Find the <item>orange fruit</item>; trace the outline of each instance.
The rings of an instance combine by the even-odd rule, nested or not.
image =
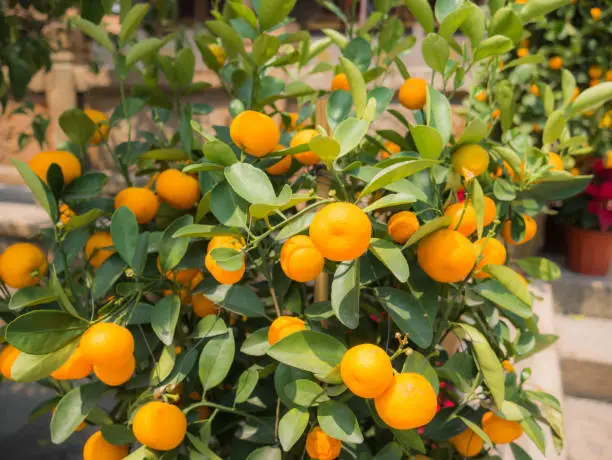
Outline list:
[[[513,245],[520,245],[525,243],[529,241],[536,235],[537,229],[537,224],[535,220],[531,217],[525,214],[521,214],[524,220],[525,224],[525,233],[523,239],[519,241],[513,241],[511,231],[512,224],[510,219],[507,219],[504,223],[502,229],[502,235],[506,243]]]
[[[590,66],[588,70],[588,75],[589,73],[590,78],[595,80],[601,78],[603,74],[603,69],[599,66]]]
[[[165,451],[173,449],[180,445],[186,435],[187,425],[187,419],[181,410],[176,406],[166,403],[157,401],[153,401],[141,406],[136,413],[133,420],[132,430],[137,440],[142,444],[150,448],[157,450]]]
[[[417,259],[420,266],[429,277],[439,282],[448,283],[458,282],[464,280],[469,274],[476,262],[476,255],[473,244],[464,236],[460,233],[456,231],[448,229],[441,229],[426,237],[419,242],[417,250]]]
[[[605,154],[603,164],[604,162],[604,169],[612,169],[612,150],[608,150]]]
[[[601,82],[597,79],[596,79],[589,81],[589,86],[592,87],[597,85]]]
[[[192,300],[193,310],[195,314],[201,318],[210,315],[217,315],[219,311],[219,306],[214,303],[201,293],[197,293],[192,296]]]
[[[521,163],[521,169],[520,178],[518,178],[516,174],[508,162],[504,160],[503,163],[503,171],[505,171],[509,177],[513,182],[518,182],[524,179],[524,171],[525,167],[524,163]]]
[[[548,164],[552,166],[551,170],[556,171],[563,171],[565,170],[563,162],[561,156],[553,152],[549,152],[548,155]]]
[[[290,142],[290,147],[292,148],[300,145],[309,143],[313,138],[320,135],[319,131],[312,129],[306,129],[297,132]],[[300,163],[304,165],[313,165],[319,163],[320,159],[318,155],[311,150],[305,152],[299,153],[294,155],[295,159]]]
[[[332,80],[331,87],[331,91],[339,90],[343,90],[350,91],[350,87],[349,84],[348,79],[344,73],[342,73],[334,76]]]
[[[145,224],[153,220],[157,213],[159,206],[159,201],[156,195],[152,191],[147,188],[129,187],[119,192],[116,196],[114,202],[114,208],[118,209],[122,206],[126,206],[134,215],[139,224]]]
[[[341,454],[342,443],[341,441],[328,435],[318,426],[317,426],[308,433],[306,441],[306,451],[311,459],[322,460],[332,460],[337,458]]]
[[[571,101],[573,101],[577,98],[580,93],[579,87],[578,89],[577,86],[574,90],[573,97],[572,95]]]
[[[273,151],[279,143],[280,139],[280,130],[272,118],[265,114],[250,110],[246,110],[238,115],[232,122],[230,126],[230,135],[232,140],[236,145],[247,153],[256,157],[261,157]]]
[[[532,128],[534,133],[539,133],[541,132],[541,128],[539,124],[536,122],[534,122]]]
[[[83,354],[81,349],[78,346],[72,353],[68,360],[60,367],[50,374],[55,380],[77,380],[87,377],[92,371],[92,365]]]
[[[291,120],[289,125],[287,126],[284,118],[281,118],[281,127],[286,131],[291,132],[302,129],[303,129],[305,124],[304,120],[298,127],[297,122],[299,118],[299,114],[295,112],[290,112],[292,113],[287,113],[284,115],[288,115],[290,119]]]
[[[395,375],[386,390],[374,400],[376,410],[381,419],[389,426],[395,429],[406,430],[424,426],[432,420],[437,410],[437,397],[434,389],[426,378],[420,374],[408,372]]]
[[[592,15],[593,20],[598,21],[601,16],[602,12],[603,11],[599,8],[592,8],[590,11],[591,17]]]
[[[483,267],[490,264],[495,265],[502,265],[505,263],[507,256],[507,252],[503,244],[499,240],[492,238],[482,238],[474,243],[477,253],[482,255],[475,269],[474,278],[481,279],[488,278],[489,274],[480,271]]]
[[[12,367],[14,363],[21,353],[18,349],[10,345],[6,345],[0,353],[0,372],[6,379],[11,380],[12,378]]]
[[[81,176],[82,171],[79,159],[71,153],[66,151],[43,151],[35,155],[28,163],[33,172],[47,185],[47,172],[51,164],[57,164],[60,168],[62,172],[64,184],[69,184],[78,177]]]
[[[472,205],[468,203],[453,203],[444,210],[444,215],[451,216],[453,220],[449,226],[450,229],[455,230],[465,236],[471,235],[477,229],[476,216],[475,211]]]
[[[16,243],[7,247],[0,258],[0,278],[10,287],[18,289],[38,284],[43,276],[48,272],[48,264],[45,253],[36,245],[29,243]]]
[[[412,235],[421,227],[417,217],[413,212],[407,211],[401,211],[391,216],[388,222],[388,233],[393,241],[399,244],[405,244]]]
[[[469,179],[473,176],[477,176],[486,171],[489,165],[489,154],[484,148],[477,144],[464,144],[457,149],[452,155],[451,160],[454,171]]]
[[[384,144],[385,149],[381,149],[380,151],[380,155],[381,159],[385,159],[392,155],[399,153],[402,150],[400,146],[392,142],[387,140]]]
[[[297,235],[290,238],[283,244],[280,255],[280,264],[283,271],[287,277],[295,281],[304,283],[313,280],[323,271],[324,265],[324,258],[314,245],[310,237],[303,235]]]
[[[351,347],[344,355],[341,361],[340,366],[341,377],[344,383],[352,393],[362,398],[375,398],[379,396],[388,388],[392,381],[394,374],[390,359],[386,352],[381,348],[375,345],[366,343]]]
[[[532,84],[530,88],[531,93],[535,96],[537,97],[540,96],[540,92],[539,87],[537,84]]]
[[[244,240],[241,241],[231,236],[214,236],[209,243],[207,254],[205,258],[205,265],[207,269],[216,280],[222,284],[235,284],[241,280],[245,271],[245,265],[244,261],[245,255],[243,255],[243,262],[240,269],[233,271],[228,271],[219,266],[212,256],[211,251],[217,247],[232,248],[238,251],[242,250],[244,246]]]
[[[126,327],[111,323],[97,323],[88,328],[82,336],[80,340],[80,349],[87,360],[94,365],[104,365],[110,363],[118,365],[124,363],[133,358],[134,346],[134,339],[130,331]]]
[[[159,174],[156,181],[156,192],[160,199],[173,208],[183,210],[191,209],[198,201],[200,197],[200,186],[198,181],[189,175],[174,169],[168,169]]]
[[[495,219],[497,215],[497,210],[495,201],[488,196],[484,196],[484,226],[487,226],[492,223]]]
[[[506,372],[510,373],[511,372],[515,372],[515,370],[514,366],[511,361],[507,360],[503,360],[505,361],[502,361],[502,366]]]
[[[272,165],[267,168],[266,171],[269,175],[273,175],[273,176],[285,174],[291,167],[292,163],[292,157],[289,155],[283,157],[278,161]],[[273,151],[280,151],[285,150],[285,146],[278,144]]]
[[[105,440],[101,431],[98,431],[90,436],[84,446],[83,451],[83,460],[121,460],[128,456],[129,448],[128,446],[120,446],[114,445]]]
[[[498,119],[501,115],[501,111],[498,107],[497,109],[494,109],[491,114],[491,118],[496,119]]]
[[[315,246],[325,258],[335,261],[344,261],[353,260],[364,254],[368,248],[372,232],[372,226],[366,214],[356,205],[344,202],[340,202],[327,205],[316,214],[310,226],[309,234]]]
[[[488,100],[488,96],[486,92],[487,91],[481,90],[475,96],[476,101],[485,102]]]
[[[612,81],[612,70],[607,70],[606,73],[605,77],[606,81]]]
[[[272,345],[291,334],[295,332],[298,332],[306,329],[304,321],[299,318],[290,316],[280,316],[275,319],[270,326],[268,333],[268,341],[270,345]]]
[[[129,381],[135,370],[135,359],[133,355],[130,355],[127,360],[121,361],[116,366],[114,362],[109,362],[101,364],[96,364],[93,366],[93,370],[98,379],[109,386],[118,386],[123,384],[128,381]]]
[[[549,59],[549,68],[553,70],[557,70],[561,68],[563,65],[563,59],[559,56],[554,56]]]
[[[401,85],[398,96],[399,101],[406,109],[415,110],[422,109],[426,103],[427,97],[427,82],[421,78],[413,78],[409,78]]]
[[[512,442],[519,438],[522,434],[523,430],[520,423],[502,418],[490,411],[483,415],[482,420],[482,426],[483,430],[494,444],[507,444]]]
[[[207,46],[209,47],[208,48],[215,57],[219,65],[219,67],[222,67],[225,61],[226,57],[226,53],[224,49],[220,45],[216,44],[211,44]]]
[[[100,144],[104,140],[108,138],[110,127],[109,121],[106,115],[98,110],[90,109],[85,109],[84,112],[94,123],[97,126],[89,141],[90,144]]]
[[[526,48],[519,48],[517,52],[517,56],[520,58],[527,56],[529,54],[529,50]]]
[[[480,453],[483,447],[483,440],[470,429],[468,428],[458,435],[452,437],[449,441],[456,449],[461,456],[468,457],[472,457]]]
[[[77,214],[66,204],[64,203],[62,204],[61,204],[59,209],[60,215],[60,220],[64,225],[68,223],[72,217],[73,217]]]
[[[87,260],[94,268],[98,268],[100,266],[112,255],[116,252],[114,249],[102,249],[104,248],[113,247],[113,242],[110,233],[102,231],[98,232],[95,232],[88,240],[85,246],[85,255]]]

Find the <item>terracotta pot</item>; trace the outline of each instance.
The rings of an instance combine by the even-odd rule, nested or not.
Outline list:
[[[570,270],[587,275],[603,276],[607,274],[610,267],[610,263],[612,259],[612,232],[608,231],[606,232],[598,230],[588,230],[577,227],[571,226],[568,229],[568,266]]]

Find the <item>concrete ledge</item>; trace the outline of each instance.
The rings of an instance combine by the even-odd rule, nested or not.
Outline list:
[[[607,460],[611,458],[610,447],[612,443],[612,404],[586,399],[568,397],[565,401],[565,431],[568,455],[571,460]]]
[[[34,238],[39,234],[41,227],[48,226],[51,222],[45,211],[41,207],[32,204],[0,202],[0,238],[5,241],[8,240],[20,240]]]
[[[609,382],[612,382],[612,365],[569,359],[562,359],[561,364],[564,390],[566,395],[593,399],[612,402],[612,387]]]
[[[591,317],[612,319],[612,279],[604,277],[597,277],[578,274],[565,269],[561,278],[553,283],[553,299],[555,311],[565,315],[583,315]]]

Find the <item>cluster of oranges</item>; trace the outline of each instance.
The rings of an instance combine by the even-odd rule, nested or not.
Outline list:
[[[508,420],[499,416],[493,412],[489,411],[482,416],[481,423],[482,428],[485,433],[493,443],[499,445],[511,443],[520,437],[523,432],[521,425],[517,421]],[[472,457],[477,455],[482,451],[484,440],[471,429],[468,428],[459,434],[451,438],[450,441],[460,454],[465,457]]]

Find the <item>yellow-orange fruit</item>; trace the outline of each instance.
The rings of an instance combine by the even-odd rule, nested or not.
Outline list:
[[[393,370],[390,359],[386,352],[381,348],[375,345],[366,343],[352,347],[345,353],[341,361],[340,366],[341,377],[344,383],[349,389],[353,393],[362,398],[375,398],[381,395],[389,386],[392,382],[393,378]]]
[[[116,196],[114,202],[114,208],[118,209],[122,206],[126,206],[134,215],[139,224],[145,224],[154,219],[159,208],[159,201],[156,195],[152,191],[147,188],[129,187],[119,192]]]
[[[323,271],[324,265],[324,258],[315,246],[310,238],[305,235],[297,235],[290,238],[283,244],[280,255],[280,264],[283,271],[287,277],[295,281],[304,283],[312,280]]]
[[[405,107],[411,110],[423,109],[427,99],[427,82],[421,78],[408,78],[400,87],[398,98],[400,103]]]
[[[280,141],[280,130],[272,118],[265,114],[251,110],[247,110],[239,114],[232,122],[230,126],[230,135],[232,140],[236,145],[247,153],[257,157],[261,157],[273,151]]]
[[[312,129],[306,129],[297,132],[290,142],[290,147],[292,148],[300,145],[307,144],[315,137],[320,135],[319,131]],[[295,159],[300,163],[306,165],[313,165],[319,163],[320,159],[318,155],[309,149],[308,151],[300,153],[294,155]]]
[[[268,341],[270,345],[273,345],[280,340],[295,332],[306,330],[304,321],[299,318],[290,316],[280,316],[273,321],[268,331]]]
[[[43,151],[35,155],[29,162],[29,166],[36,175],[45,183],[47,183],[47,171],[52,164],[57,164],[60,168],[62,172],[64,184],[68,184],[81,175],[82,171],[79,159],[71,153],[66,151]]]

